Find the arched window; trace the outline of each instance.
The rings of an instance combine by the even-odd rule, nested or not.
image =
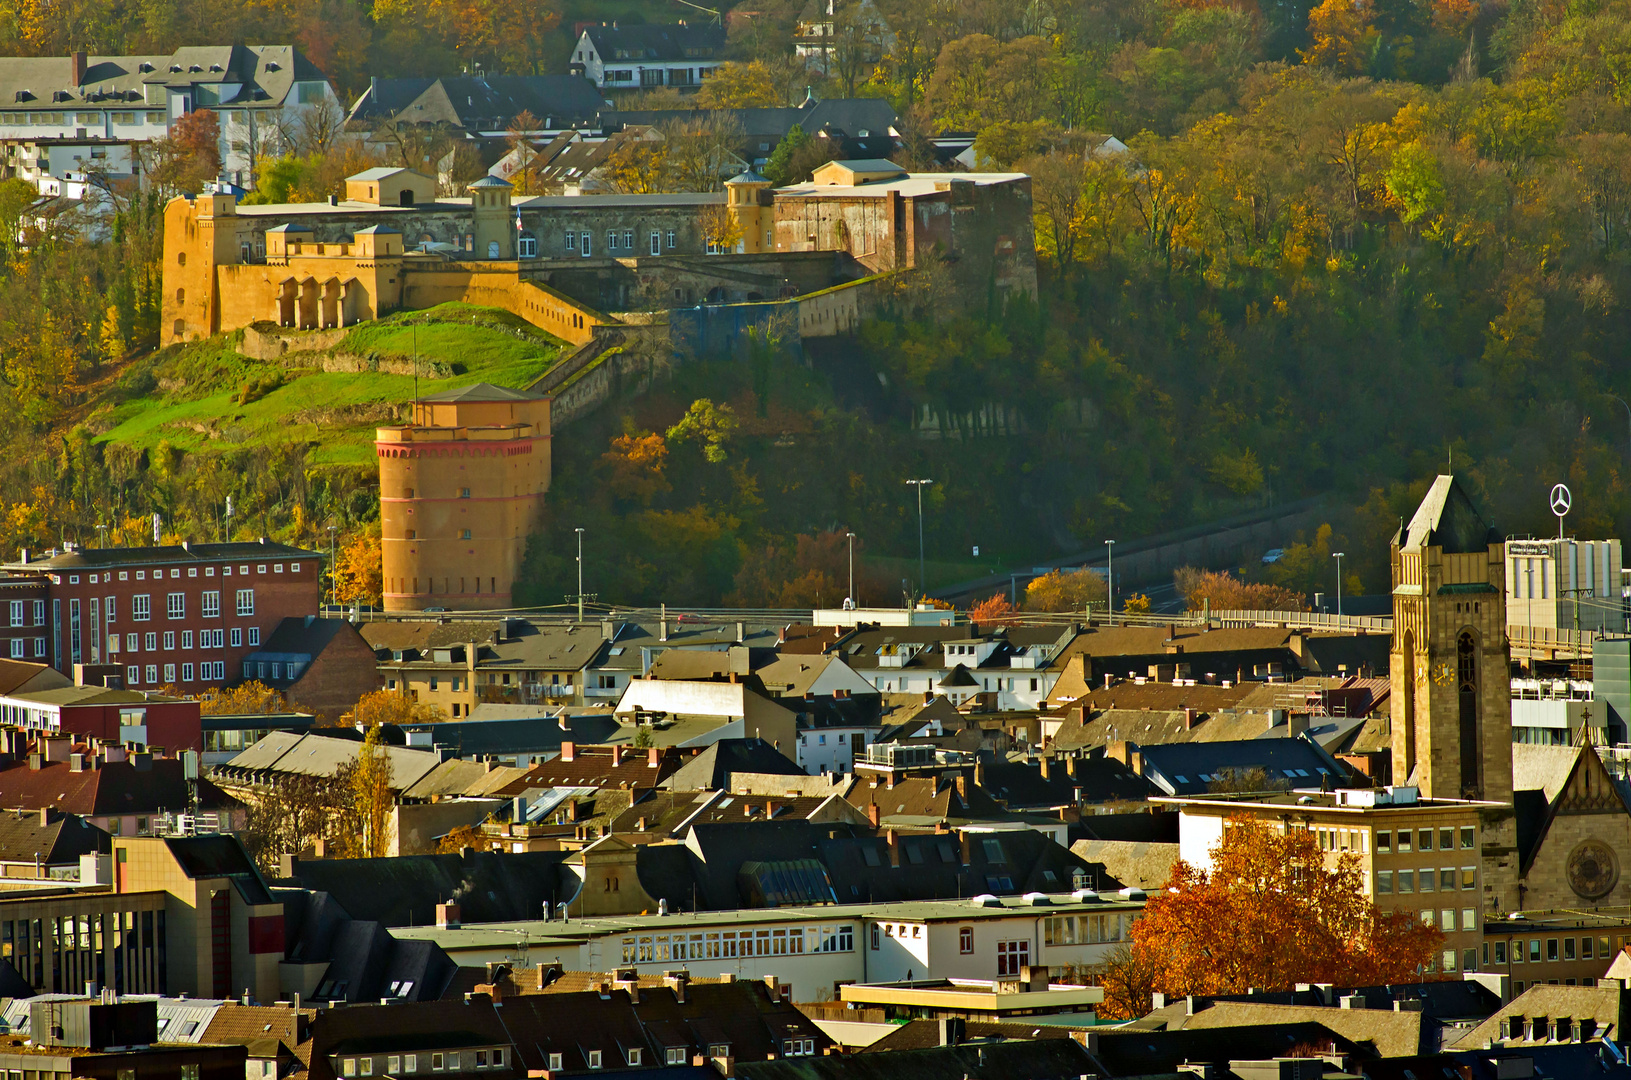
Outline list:
[[[1479,676],[1476,638],[1471,630],[1462,630],[1457,639],[1457,676],[1460,762],[1460,780],[1463,794],[1468,797],[1477,797],[1481,794],[1479,748]]]
[[[1416,750],[1416,652],[1413,631],[1406,630],[1403,638],[1402,657],[1402,708],[1401,713],[1404,737],[1403,761],[1395,763],[1396,776],[1402,784],[1415,764]]]
[[[185,299],[185,292],[183,288],[177,288],[175,295],[175,302],[179,304],[183,303]]]
[[[186,252],[178,252],[178,266],[186,266]]]

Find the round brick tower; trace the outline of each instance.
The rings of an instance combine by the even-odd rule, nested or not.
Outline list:
[[[377,429],[376,448],[380,471],[385,609],[403,611],[440,607],[452,610],[489,610],[513,607],[511,595],[528,534],[538,519],[551,478],[550,397],[480,383],[415,400],[412,424]]]

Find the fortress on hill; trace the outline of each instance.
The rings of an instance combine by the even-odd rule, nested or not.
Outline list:
[[[563,405],[555,391],[584,398],[615,377],[594,365],[635,362],[632,341],[670,353],[729,351],[746,327],[775,318],[796,340],[849,333],[872,310],[880,278],[935,262],[969,304],[1037,288],[1029,176],[1012,173],[916,174],[877,160],[830,162],[817,169],[811,182],[779,189],[751,171],[731,179],[723,192],[515,198],[511,184],[490,175],[469,185],[463,198],[438,198],[434,179],[407,169],[375,168],[347,178],[344,198],[324,203],[240,206],[232,194],[214,191],[172,200],[165,210],[162,339],[168,345],[252,327],[260,348],[278,352],[390,313],[458,301],[503,308],[579,348],[526,391],[479,385],[416,400],[410,423],[377,429],[386,609],[507,609],[526,543],[550,484],[551,419]]]
[[[847,331],[865,311],[868,278],[940,260],[969,297],[1036,291],[1030,177],[1014,173],[912,174],[887,161],[834,161],[820,167],[811,182],[779,189],[751,171],[726,182],[725,192],[515,197],[511,185],[490,175],[470,184],[463,198],[437,198],[435,180],[408,169],[375,168],[346,179],[345,198],[324,203],[240,206],[233,195],[214,192],[175,199],[166,207],[162,331],[164,344],[195,340],[259,323],[298,330],[340,328],[396,311],[459,301],[502,307],[572,344],[586,344],[599,328],[626,321],[606,312],[649,312],[722,304],[798,300],[800,334],[822,336]]]

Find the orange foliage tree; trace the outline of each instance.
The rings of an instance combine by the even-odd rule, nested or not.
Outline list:
[[[981,627],[1005,626],[1016,625],[1019,621],[1017,608],[1005,597],[999,593],[995,593],[970,608],[968,614],[971,623]]]
[[[1308,606],[1302,594],[1279,585],[1247,582],[1221,571],[1201,571],[1186,566],[1175,573],[1176,586],[1191,610],[1201,610],[1208,602],[1212,610],[1289,611],[1304,611]]]
[[[431,722],[445,720],[447,716],[440,707],[421,704],[402,694],[391,690],[379,690],[363,695],[352,710],[342,715],[341,726],[352,726],[365,731],[381,723]]]
[[[1298,50],[1306,64],[1332,68],[1343,74],[1360,75],[1364,73],[1381,32],[1374,26],[1375,14],[1372,0],[1326,0],[1310,12],[1308,26],[1312,44],[1308,50]]]
[[[607,487],[616,498],[649,505],[653,497],[672,490],[666,476],[669,453],[664,436],[656,432],[641,435],[627,434],[613,438],[610,449],[601,455],[599,466],[606,479]]]
[[[1131,948],[1109,964],[1105,1015],[1141,1015],[1149,1009],[1148,989],[1179,995],[1238,994],[1251,987],[1285,991],[1300,982],[1323,982],[1349,986],[1415,981],[1434,964],[1445,935],[1407,910],[1383,912],[1364,894],[1361,861],[1349,852],[1329,861],[1309,829],[1294,828],[1284,832],[1245,815],[1228,820],[1221,842],[1213,849],[1211,873],[1179,861],[1165,889],[1148,900],[1143,916],[1133,924]]]
[[[230,688],[211,688],[198,698],[202,715],[242,715],[275,714],[284,712],[286,707],[284,699],[278,691],[258,681],[252,680]]]
[[[381,528],[376,521],[368,527],[352,535],[336,553],[333,575],[335,596],[338,603],[376,604],[382,601],[383,584]]]

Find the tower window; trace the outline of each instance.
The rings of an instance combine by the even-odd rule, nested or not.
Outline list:
[[[1461,774],[1460,779],[1463,793],[1469,797],[1476,797],[1480,794],[1479,727],[1479,700],[1477,642],[1471,631],[1464,629],[1457,638],[1457,673]]]

